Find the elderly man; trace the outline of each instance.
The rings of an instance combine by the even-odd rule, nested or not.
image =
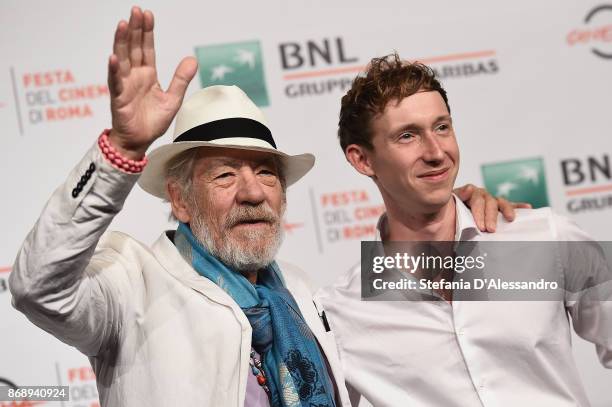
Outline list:
[[[307,173],[315,162],[312,155],[289,156],[278,150],[261,112],[237,87],[215,86],[198,91],[179,108],[188,84],[197,70],[193,57],[182,60],[166,92],[157,83],[153,42],[153,14],[133,8],[129,23],[120,22],[115,33],[114,52],[109,61],[109,85],[111,93],[112,130],[105,131],[51,198],[18,255],[9,283],[15,307],[25,313],[32,322],[89,356],[96,375],[101,402],[105,406],[349,406],[349,400],[333,340],[326,334],[305,280],[294,266],[274,261],[280,242],[286,188]],[[142,188],[156,197],[169,199],[179,229],[164,233],[150,249],[121,232],[104,233],[138,179]],[[145,159],[146,149],[166,131],[176,114],[175,142],[157,148]],[[482,194],[475,194],[480,212],[484,212]]]
[[[334,286],[321,292],[322,301],[337,342],[347,382],[355,400],[363,395],[375,406],[422,406],[459,407],[482,406],[589,406],[572,356],[569,318],[578,334],[596,345],[599,358],[604,366],[612,368],[612,292],[609,273],[599,276],[597,290],[586,290],[592,279],[585,268],[575,270],[574,265],[596,266],[601,257],[596,244],[584,244],[584,264],[566,251],[552,253],[550,275],[564,275],[573,285],[572,295],[558,300],[534,301],[455,301],[453,285],[444,282],[460,281],[453,269],[439,269],[419,281],[405,273],[407,282],[441,283],[410,292],[412,301],[362,301],[363,279],[360,266],[341,277]],[[453,127],[447,95],[431,69],[421,64],[402,61],[395,55],[373,59],[365,75],[358,77],[342,100],[338,135],[346,158],[358,172],[371,178],[379,188],[387,210],[379,219],[377,240],[384,243],[384,254],[394,246],[390,242],[521,241],[581,241],[590,239],[577,226],[546,208],[519,211],[513,224],[500,221],[496,234],[482,234],[469,210],[451,193],[459,167],[459,150]],[[524,249],[520,253],[527,261],[521,263],[504,258],[502,276],[511,279],[519,271],[541,273],[545,263],[529,264],[530,252]],[[445,245],[436,243],[435,250],[464,247],[457,244]],[[427,276],[424,265],[414,275]],[[530,244],[537,252],[546,247]],[[519,270],[512,269],[517,264],[525,267]]]

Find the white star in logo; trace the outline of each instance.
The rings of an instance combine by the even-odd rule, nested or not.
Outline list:
[[[505,182],[498,185],[496,195],[499,196],[503,196],[508,197],[511,190],[516,189],[517,185],[511,182]]]
[[[521,168],[520,177],[521,179],[525,179],[532,182],[536,185],[538,184],[538,170],[535,168],[525,166]]]
[[[219,65],[212,68],[212,74],[210,79],[211,81],[222,80],[224,79],[225,74],[232,72],[233,72],[233,69],[225,65]]]
[[[255,53],[247,50],[240,49],[238,50],[237,51],[237,55],[234,59],[238,62],[243,65],[246,64],[248,65],[250,69],[254,69],[255,65]]]

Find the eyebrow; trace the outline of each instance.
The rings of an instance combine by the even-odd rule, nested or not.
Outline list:
[[[405,123],[395,128],[389,132],[389,137],[392,137],[396,135],[400,132],[408,130],[421,130],[422,127],[414,123]],[[439,116],[435,118],[434,123],[438,123],[442,121],[448,121],[452,123],[452,118],[450,114],[445,114]]]

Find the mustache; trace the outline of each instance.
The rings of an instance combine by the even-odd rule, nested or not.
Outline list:
[[[263,203],[257,206],[253,206],[245,205],[237,206],[230,211],[225,222],[226,228],[230,228],[241,223],[250,222],[266,222],[271,224],[278,223],[279,217],[267,203]]]

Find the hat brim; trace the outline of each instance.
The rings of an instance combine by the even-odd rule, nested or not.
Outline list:
[[[289,155],[275,149],[262,147],[227,144],[223,144],[203,141],[184,141],[160,146],[148,154],[148,162],[139,178],[138,183],[143,190],[153,195],[162,199],[168,199],[166,192],[166,173],[168,164],[176,155],[193,148],[205,147],[208,148],[225,148],[269,153],[278,157],[282,166],[282,170],[286,180],[286,185],[289,186],[293,184],[303,177],[314,166],[315,160],[314,155],[308,153],[296,155]]]

